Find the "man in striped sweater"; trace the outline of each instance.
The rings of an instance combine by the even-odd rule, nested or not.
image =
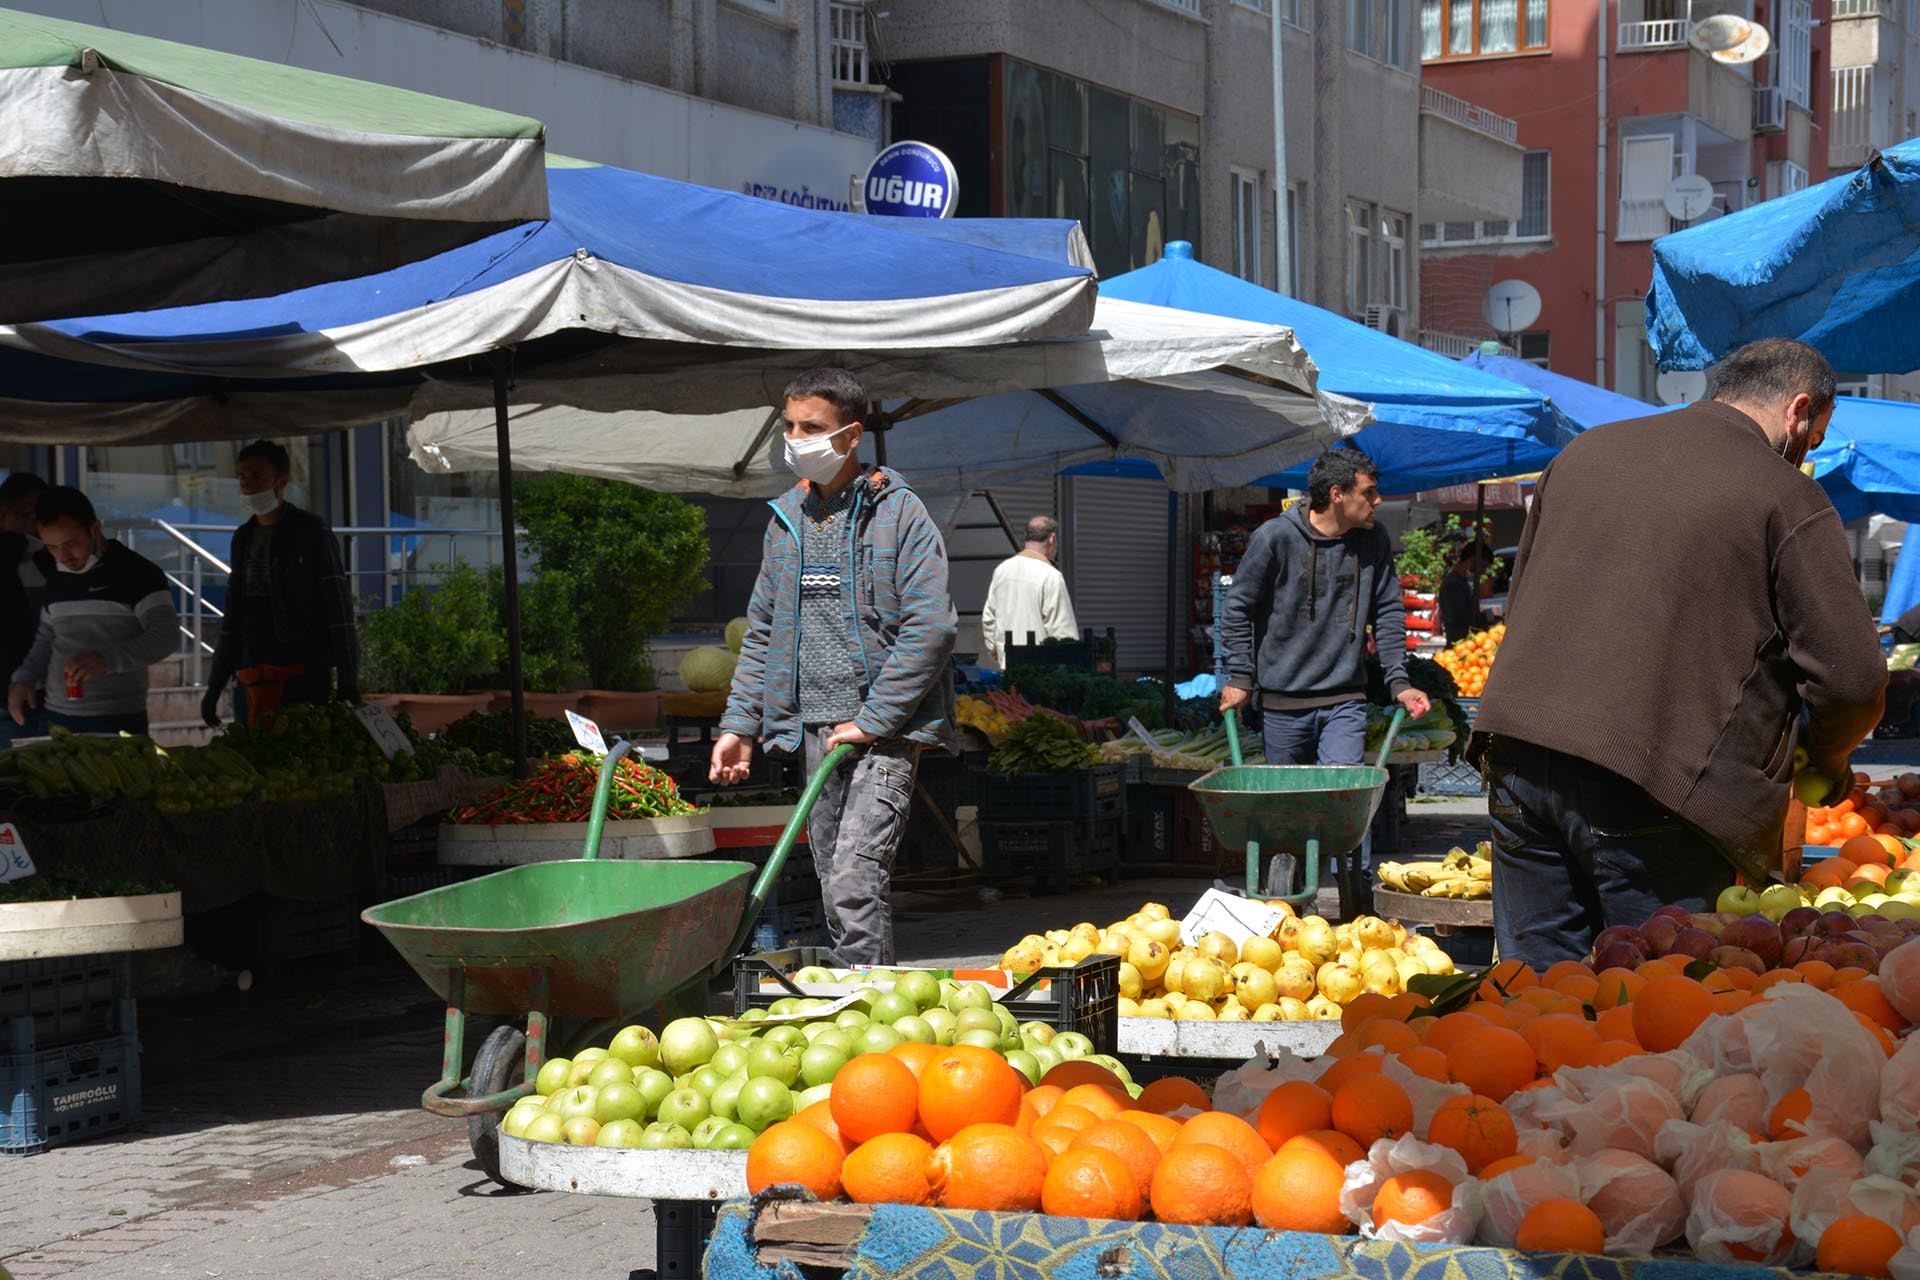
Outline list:
[[[179,642],[179,621],[163,571],[153,562],[105,536],[91,502],[77,489],[57,485],[44,491],[37,508],[37,534],[46,547],[33,558],[45,581],[38,628],[32,648],[12,674],[7,707],[13,722],[24,725],[30,709],[44,699],[49,723],[82,733],[147,732],[148,667],[176,652]]]

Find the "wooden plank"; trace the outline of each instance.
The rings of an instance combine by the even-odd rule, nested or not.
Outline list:
[[[858,1243],[871,1219],[871,1206],[853,1204],[776,1202],[765,1205],[752,1228],[755,1246],[792,1263],[844,1270],[852,1265]]]
[[[1380,916],[1409,923],[1426,923],[1461,928],[1493,928],[1493,912],[1491,899],[1461,899],[1431,898],[1399,892],[1376,886],[1374,894],[1375,912]]]

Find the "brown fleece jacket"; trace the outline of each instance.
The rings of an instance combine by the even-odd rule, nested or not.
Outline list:
[[[1629,779],[1748,868],[1777,865],[1800,710],[1811,713],[1804,744],[1815,767],[1837,775],[1851,750],[1878,722],[1887,676],[1871,614],[1855,582],[1842,523],[1820,486],[1778,455],[1755,420],[1723,402],[1701,402],[1675,412],[1594,428],[1558,455],[1539,482],[1522,539],[1509,598],[1508,629],[1476,718],[1476,750],[1492,737],[1508,737],[1585,759]]]

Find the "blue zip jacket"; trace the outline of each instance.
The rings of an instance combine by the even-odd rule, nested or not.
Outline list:
[[[848,532],[851,573],[843,579],[843,601],[859,641],[865,700],[853,724],[881,739],[902,738],[929,746],[952,747],[956,720],[950,656],[957,635],[957,617],[950,593],[947,554],[939,530],[920,499],[896,472],[877,466],[859,479]],[[793,753],[801,748],[803,728],[797,703],[802,502],[807,491],[803,482],[770,503],[774,513],[764,538],[762,565],[747,610],[748,625],[720,730],[758,741],[767,749]]]

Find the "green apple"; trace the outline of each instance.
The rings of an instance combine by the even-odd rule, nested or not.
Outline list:
[[[544,1113],[543,1105],[523,1100],[514,1105],[502,1120],[500,1126],[502,1131],[513,1137],[523,1137],[525,1130],[533,1119]]]
[[[1089,1054],[1085,1060],[1094,1062],[1104,1067],[1113,1073],[1123,1083],[1131,1083],[1131,1077],[1129,1069],[1118,1059],[1112,1055],[1102,1054]]]
[[[681,1087],[676,1089],[661,1102],[657,1111],[658,1122],[677,1126],[689,1132],[711,1113],[707,1097],[696,1090],[688,1087]]]
[[[1845,887],[1833,886],[1820,891],[1812,905],[1822,910],[1846,910],[1853,904],[1853,896]]]
[[[649,1028],[637,1025],[628,1025],[617,1032],[608,1046],[610,1056],[623,1060],[631,1067],[655,1066],[659,1059],[659,1040]]]
[[[891,1024],[904,1017],[915,1016],[919,1013],[919,1006],[911,997],[897,991],[890,991],[875,997],[868,1014],[873,1021]]]
[[[926,971],[909,971],[901,974],[894,984],[895,992],[904,995],[915,1003],[916,1011],[923,1011],[938,1005],[941,994],[939,981]]]
[[[520,1136],[529,1141],[552,1143],[564,1142],[566,1120],[549,1110],[533,1118],[525,1127]]]
[[[1030,1021],[1019,1025],[1019,1037],[1027,1043],[1050,1044],[1057,1034],[1056,1029],[1048,1024],[1035,1021]]]
[[[906,1040],[926,1044],[935,1044],[937,1038],[934,1029],[924,1018],[917,1015],[910,1015],[896,1020],[892,1025],[894,1030]]]
[[[595,1103],[593,1117],[603,1125],[622,1120],[643,1120],[648,1110],[647,1099],[636,1086],[629,1082],[610,1084],[599,1089]]]
[[[967,982],[958,985],[943,1000],[943,1006],[957,1014],[969,1009],[990,1009],[994,1004],[991,992],[983,983]]]
[[[950,1045],[957,1030],[957,1016],[943,1007],[934,1007],[923,1012],[922,1017],[934,1030],[937,1044]]]
[[[834,1046],[814,1044],[801,1054],[799,1060],[799,1077],[808,1088],[829,1083],[849,1059],[849,1055]]]
[[[850,1032],[855,1032],[872,1021],[868,1013],[860,1009],[849,1007],[839,1012],[834,1019],[835,1025]]]
[[[1050,1043],[1048,1044],[1030,1044],[1027,1050],[1040,1065],[1042,1076],[1065,1060],[1059,1051]]]
[[[795,1095],[794,1104],[795,1115],[817,1102],[828,1100],[831,1094],[831,1083],[811,1087]]]
[[[782,1048],[804,1048],[808,1042],[804,1032],[798,1027],[792,1024],[779,1024],[766,1030],[760,1038],[763,1043],[776,1045]]]
[[[1792,789],[1795,796],[1802,804],[1811,808],[1823,806],[1836,783],[1821,771],[1809,767],[1801,770],[1793,778]]]
[[[768,1012],[771,1016],[780,1017],[786,1016],[796,1012],[801,997],[788,996],[777,999],[767,1006]]]
[[[855,1039],[855,1047],[858,1053],[885,1053],[905,1041],[905,1037],[891,1026],[874,1021],[861,1029]]]
[[[959,1032],[954,1039],[954,1045],[969,1045],[986,1049],[1000,1053],[1002,1046],[1002,1038],[997,1032],[981,1029],[974,1029]]]
[[[610,1057],[594,1064],[585,1083],[599,1089],[620,1084],[631,1085],[633,1078],[632,1068],[622,1059]]]
[[[549,1059],[540,1067],[536,1077],[536,1089],[542,1094],[551,1096],[567,1087],[573,1064],[571,1059],[562,1057]]]
[[[764,1020],[769,1014],[765,1008],[750,1008],[737,1016],[740,1021],[755,1022]]]
[[[549,1101],[548,1110],[566,1120],[582,1117],[592,1118],[597,1101],[597,1090],[591,1086],[579,1085],[567,1089]]]
[[[782,1084],[790,1087],[801,1074],[804,1053],[812,1050],[797,1050],[763,1042],[754,1046],[749,1058],[747,1070],[750,1078],[769,1077],[778,1079]]]
[[[1071,1060],[1085,1057],[1094,1053],[1094,1047],[1090,1039],[1082,1033],[1074,1032],[1058,1033],[1048,1045],[1061,1054],[1063,1058]]]
[[[786,1085],[771,1077],[750,1078],[740,1091],[737,1109],[739,1122],[759,1133],[772,1125],[789,1118],[795,1113],[793,1095]]]
[[[723,1078],[730,1077],[746,1069],[749,1060],[751,1048],[759,1042],[743,1043],[736,1042],[723,1045],[707,1065],[719,1072]]]
[[[1037,1085],[1042,1074],[1037,1058],[1031,1053],[1023,1049],[1009,1052],[1005,1055],[1007,1062],[1027,1078],[1030,1084]]]
[[[600,1128],[600,1124],[589,1115],[574,1117],[565,1121],[563,1125],[564,1140],[567,1145],[582,1146],[591,1146],[595,1144]]]
[[[1761,895],[1749,886],[1736,884],[1722,891],[1716,900],[1715,910],[1719,912],[1728,912],[1743,916],[1762,913]]]
[[[798,969],[792,976],[792,981],[798,986],[819,985],[829,985],[835,982],[834,975],[828,970],[819,966],[808,966]]]
[[[632,1149],[640,1146],[644,1136],[644,1128],[637,1119],[627,1118],[602,1124],[593,1145],[604,1148]]]
[[[710,1114],[721,1116],[729,1120],[735,1119],[739,1092],[749,1078],[748,1073],[743,1069],[730,1077],[717,1088],[709,1098]]]
[[[1777,922],[1788,912],[1804,905],[1804,899],[1798,885],[1772,884],[1759,894],[1759,913],[1771,921]]]
[[[649,1115],[657,1113],[658,1105],[676,1088],[673,1079],[665,1072],[656,1068],[640,1068],[634,1072],[634,1084],[646,1101]]]
[[[692,1149],[691,1133],[677,1124],[656,1122],[647,1126],[639,1143],[639,1148],[649,1150]]]
[[[709,1116],[695,1127],[691,1134],[692,1144],[695,1149],[704,1150],[711,1148],[713,1138],[734,1121],[718,1116]]]
[[[710,1064],[696,1070],[679,1083],[684,1087],[693,1088],[704,1097],[709,1097],[725,1080],[727,1076]]]
[[[601,1061],[610,1056],[607,1049],[596,1047],[590,1047],[581,1050],[574,1058],[575,1062],[586,1061]]]
[[[720,1047],[720,1040],[707,1019],[689,1017],[678,1019],[668,1024],[660,1034],[660,1065],[676,1078],[689,1074],[709,1062]]]
[[[837,1048],[851,1056],[853,1051],[854,1039],[853,1035],[830,1023],[815,1023],[807,1025],[808,1039],[813,1046]]]
[[[997,1003],[992,1006],[992,1011],[996,1016],[1003,1036],[1019,1039],[1019,1024],[1013,1013],[1003,1006]]]
[[[710,1145],[712,1150],[747,1150],[757,1136],[752,1129],[744,1125],[734,1122],[727,1125],[714,1136]]]
[[[1002,1024],[995,1011],[990,1009],[968,1009],[956,1014],[955,1027],[956,1033],[978,1030],[992,1031],[998,1037],[1002,1032]]]

